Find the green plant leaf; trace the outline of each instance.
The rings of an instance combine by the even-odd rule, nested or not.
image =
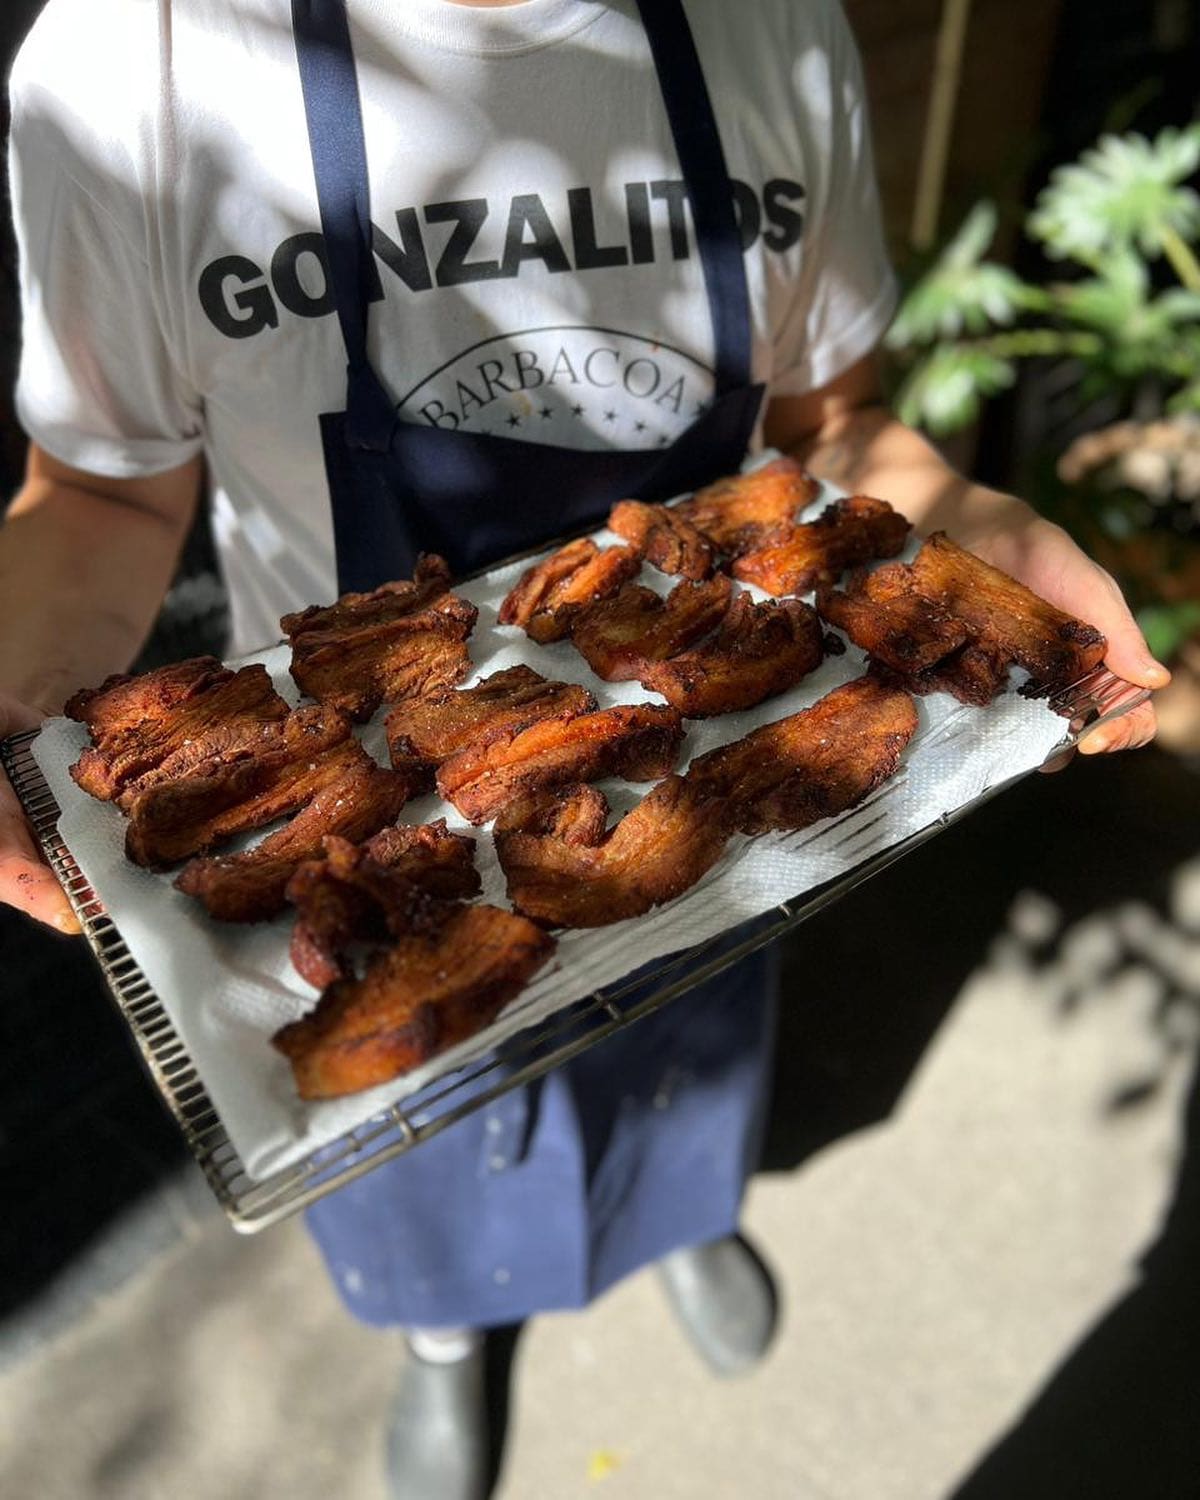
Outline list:
[[[1084,153],[1078,163],[1056,169],[1028,221],[1029,232],[1043,241],[1048,253],[1059,258],[1073,258],[1095,268],[1107,254],[1136,245],[1147,257],[1163,253],[1165,240],[1173,233],[1188,242],[1200,235],[1200,197],[1186,184],[1200,166],[1200,124],[1180,129],[1166,128],[1152,141],[1136,133],[1103,137],[1096,147]]]
[[[1119,338],[1129,335],[1131,320],[1136,320],[1144,312],[1149,285],[1149,276],[1144,262],[1131,250],[1118,250],[1109,255],[1099,276],[1056,287],[1056,296],[1062,312],[1072,321]]]
[[[946,344],[934,348],[909,374],[897,395],[897,412],[903,422],[924,428],[936,435],[945,435],[969,424],[978,416],[982,400],[1010,386],[1015,378],[1013,363],[986,350],[963,345]]]
[[[1160,661],[1169,661],[1183,644],[1200,630],[1200,603],[1184,601],[1176,603],[1160,603],[1148,605],[1137,611],[1137,621],[1152,655]]]
[[[1180,288],[1173,288],[1164,292],[1154,300],[1153,305],[1157,313],[1162,319],[1165,326],[1185,326],[1194,324],[1200,327],[1200,293]]]
[[[985,332],[990,326],[1011,324],[1020,309],[1041,298],[1006,267],[980,260],[994,239],[997,212],[991,202],[978,203],[934,265],[907,293],[885,340],[893,350],[924,346],[940,339]]]
[[[1199,377],[1173,394],[1167,403],[1167,410],[1170,414],[1175,415],[1190,412],[1200,413],[1200,379]]]

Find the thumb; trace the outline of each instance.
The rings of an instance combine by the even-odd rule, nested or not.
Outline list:
[[[79,923],[61,886],[51,870],[39,857],[32,837],[8,782],[0,778],[0,900],[61,932],[75,934],[81,931]]]
[[[1107,586],[1103,594],[1098,594],[1089,618],[1093,624],[1105,634],[1108,642],[1104,662],[1114,674],[1135,685],[1153,690],[1165,687],[1172,677],[1168,669],[1154,658],[1116,582],[1106,573],[1101,574]]]
[[[66,895],[52,871],[42,860],[15,793],[0,773],[0,903],[8,904],[63,933],[78,934],[81,928]],[[40,714],[4,694],[0,699],[0,737],[38,726]]]

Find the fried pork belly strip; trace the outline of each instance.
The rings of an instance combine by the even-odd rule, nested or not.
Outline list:
[[[746,709],[790,688],[820,664],[825,649],[816,612],[796,599],[755,604],[749,595],[742,592],[733,601],[717,632],[697,647],[664,660],[644,663],[637,677],[645,688],[660,693],[685,717],[704,717]]]
[[[844,593],[823,587],[817,591],[817,609],[825,620],[843,630],[853,642],[869,653],[875,674],[921,696],[944,690],[968,705],[987,706],[1005,686],[1011,659],[1001,651],[977,641],[965,622],[948,613],[942,605],[917,592],[914,570],[903,564],[889,564],[869,573],[861,571],[851,577]]]
[[[314,635],[326,642],[336,642],[346,633],[380,625],[424,609],[449,592],[451,580],[450,570],[444,559],[433,554],[422,554],[418,559],[412,580],[401,580],[389,582],[370,592],[344,594],[331,606],[310,606],[300,611],[283,616],[279,624],[283,635],[293,641],[303,635]]]
[[[965,624],[981,647],[1008,657],[1029,672],[1033,691],[1048,692],[1077,680],[1102,663],[1107,642],[1096,628],[1059,610],[1008,575],[957,545],[940,531],[928,538],[911,564],[916,591]]]
[[[519,665],[490,675],[471,688],[439,690],[399,705],[388,714],[385,723],[391,761],[396,770],[431,773],[444,760],[482,738],[523,728],[545,718],[575,716],[597,708],[595,697],[580,685],[549,681],[527,666]]]
[[[495,824],[496,849],[507,879],[509,897],[517,910],[548,926],[595,927],[638,916],[686,891],[719,860],[730,831],[722,798],[674,774],[661,782],[635,807],[608,830],[609,806],[597,788],[575,785],[553,796],[518,800],[505,809]]]
[[[374,958],[361,979],[340,979],[325,990],[313,1013],[277,1032],[272,1043],[290,1060],[301,1099],[335,1098],[388,1081],[408,1071],[488,1025],[547,961],[555,948],[553,939],[527,919],[488,905],[472,905],[455,909],[435,931],[408,934]]]
[[[443,763],[437,774],[438,791],[476,825],[492,819],[514,797],[567,784],[618,775],[633,781],[651,780],[669,772],[677,760],[683,732],[680,716],[673,708],[647,704],[620,706],[578,716],[544,720],[510,733],[501,733],[469,746]]]
[[[698,491],[691,499],[672,509],[672,513],[696,528],[724,555],[732,558],[759,545],[765,535],[793,522],[799,510],[812,503],[820,493],[820,484],[795,460],[784,456],[751,472],[722,479]]]
[[[474,867],[474,841],[468,836],[449,832],[443,819],[428,825],[387,827],[360,846],[336,835],[323,838],[323,857],[299,864],[288,883],[285,894],[297,913],[289,948],[294,968],[309,983],[319,990],[351,972],[347,954],[354,943],[377,941],[428,927],[442,918],[445,902],[478,895],[481,881]]]
[[[319,857],[326,835],[337,835],[353,842],[364,839],[395,819],[413,791],[410,779],[396,772],[382,769],[355,744],[360,756],[336,778],[322,785],[288,824],[245,853],[192,859],[176,878],[175,887],[199,900],[212,918],[244,923],[268,920],[285,908],[287,884],[301,863]]]
[[[361,721],[368,719],[381,702],[396,702],[461,680],[471,668],[465,643],[478,617],[476,608],[448,592],[449,571],[442,558],[421,557],[414,580],[391,583],[369,593],[343,595],[333,606],[312,608],[281,618],[281,627],[292,646],[291,676],[304,693]]]
[[[190,659],[138,675],[118,674],[108,677],[98,688],[78,690],[67,702],[63,711],[65,716],[83,723],[97,745],[146,723],[156,723],[193,697],[207,692],[233,677],[233,671],[211,656]]]
[[[325,632],[306,632],[294,640],[291,674],[302,691],[321,702],[340,709],[359,722],[368,720],[382,702],[398,702],[460,681],[470,672],[471,665],[466,643],[477,619],[477,608],[452,595],[446,595],[427,608],[328,639]]]
[[[808,709],[755,730],[742,739],[698,758],[690,766],[685,779],[697,794],[706,794],[726,806],[731,824],[744,833],[799,829],[853,807],[896,771],[902,752],[917,728],[916,708],[908,692],[867,675],[833,690]]]
[[[542,645],[566,638],[574,621],[584,608],[612,595],[640,570],[640,555],[631,547],[600,548],[586,537],[569,543],[526,571],[504,600],[498,613],[499,624],[520,626],[534,640]]]
[[[628,582],[615,597],[591,607],[577,622],[572,632],[572,641],[599,678],[610,681],[637,680],[647,662],[663,660],[683,650],[718,627],[730,604],[731,587],[727,578],[720,574],[707,581],[681,581],[665,599],[644,586]]]
[[[893,564],[852,579],[845,593],[820,589],[817,606],[825,618],[842,629],[912,691],[921,694],[944,690],[967,704],[986,706],[1004,688],[1011,663],[1027,669],[1031,679],[1024,691],[1034,697],[1079,679],[1101,663],[1106,643],[1102,635],[1092,627],[1061,612],[1006,575],[938,533],[924,543],[912,565]]]
[[[608,528],[623,538],[643,557],[662,572],[695,580],[706,578],[711,574],[714,562],[713,549],[708,540],[675,508],[627,500],[618,503],[609,513]]]
[[[265,668],[256,664],[235,672],[210,673],[208,686],[177,699],[155,716],[144,716],[122,728],[109,728],[71,767],[71,776],[83,790],[100,800],[127,800],[154,782],[175,779],[201,763],[217,758],[242,757],[269,745],[289,711],[287,702],[276,692]]]
[[[852,575],[843,593],[824,585],[817,590],[817,608],[822,618],[845,632],[848,637],[886,667],[903,674],[924,672],[967,643],[970,633],[965,623],[917,591],[912,570],[904,564],[889,564],[870,572],[860,570]]]
[[[914,673],[897,675],[895,681],[920,697],[935,692],[946,692],[965,704],[978,707],[987,707],[1007,686],[1011,658],[992,642],[971,641],[932,666]]]
[[[216,757],[191,768],[186,776],[156,784],[133,796],[128,806],[127,855],[135,863],[160,869],[212,848],[238,834],[263,826],[307,803],[325,785],[368,757],[350,734],[350,724],[344,715],[318,705],[294,710],[280,725],[268,748],[234,759]]]
[[[741,553],[730,566],[734,576],[744,582],[752,583],[775,595],[802,594],[820,583],[834,582],[844,570],[878,559],[893,557],[902,550],[910,528],[908,521],[884,501],[860,494],[833,503],[814,521],[795,526],[785,526],[763,536],[754,550]]]

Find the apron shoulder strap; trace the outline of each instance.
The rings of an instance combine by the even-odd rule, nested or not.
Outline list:
[[[710,94],[681,0],[637,0],[652,54],[688,194],[714,331],[715,395],[720,396],[751,383],[751,319],[741,239],[734,211],[733,192]]]
[[[396,418],[393,403],[371,366],[367,354],[368,311],[374,276],[367,163],[357,78],[344,0],[292,0],[293,28],[330,283],[347,355],[347,440],[355,447],[376,451],[388,450]]]

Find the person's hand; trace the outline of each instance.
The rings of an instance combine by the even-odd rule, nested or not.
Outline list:
[[[63,933],[79,933],[80,927],[66,896],[54,874],[39,856],[35,840],[26,822],[16,796],[6,778],[0,773],[0,902],[14,907]],[[8,695],[0,693],[0,739],[37,726],[43,715]]]
[[[1170,672],[1154,659],[1114,579],[1080,549],[1062,529],[1040,517],[1022,502],[1005,498],[1005,505],[996,507],[995,520],[960,538],[965,546],[1019,580],[1053,604],[1101,630],[1108,640],[1104,661],[1114,674],[1137,686],[1158,690],[1170,681]],[[1137,748],[1152,741],[1156,728],[1153,704],[1147,702],[1121,717],[1086,734],[1077,745],[1080,753],[1091,754]]]

